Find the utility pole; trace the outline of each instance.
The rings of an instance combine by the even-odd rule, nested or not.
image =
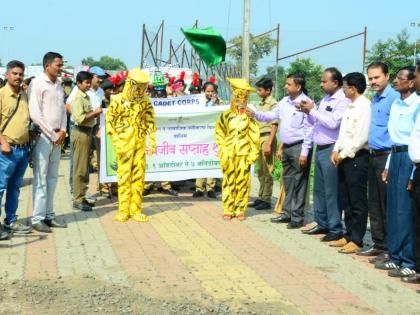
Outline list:
[[[367,28],[365,25],[364,30],[364,37],[363,46],[362,69],[362,73],[364,73],[366,61],[366,57],[367,41]]]
[[[250,0],[244,0],[244,6],[243,13],[244,11],[243,20],[243,25],[242,48],[242,77],[248,80],[249,80],[250,76],[249,71],[249,63],[250,41],[250,34],[249,30],[250,22]]]
[[[7,56],[6,63],[10,61],[9,59],[10,57],[10,32],[13,31],[14,31],[14,26],[4,26],[2,27],[3,31],[8,32],[6,33],[7,39]]]
[[[411,21],[410,26],[414,28],[414,45],[413,62],[413,66],[416,66],[417,56],[417,36],[416,27],[419,28],[420,28],[420,23],[418,22],[412,22]]]

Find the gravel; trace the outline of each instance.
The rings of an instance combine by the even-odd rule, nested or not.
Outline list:
[[[45,314],[64,315],[97,314],[130,314],[153,315],[202,315],[209,314],[213,315],[266,314],[270,313],[258,311],[245,304],[235,310],[226,304],[213,302],[211,297],[202,295],[200,301],[178,300],[151,297],[130,287],[109,284],[88,277],[74,280],[59,277],[55,279],[37,280],[27,280],[7,282],[0,279],[0,314]]]

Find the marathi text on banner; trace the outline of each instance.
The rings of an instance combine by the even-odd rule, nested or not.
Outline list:
[[[183,104],[182,100],[190,100],[199,99],[199,97],[179,97],[170,99],[154,99],[158,100],[176,100],[172,105],[155,105],[157,132],[157,146],[154,155],[146,157],[146,181],[173,181],[207,177],[218,178],[222,177],[214,136],[214,130],[215,122],[220,114],[228,106],[201,107],[196,104]],[[106,134],[103,114],[100,121],[101,125],[101,167],[100,182],[117,182],[116,173],[117,165],[111,139]]]

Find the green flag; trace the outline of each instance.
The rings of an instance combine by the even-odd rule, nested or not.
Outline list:
[[[226,43],[220,33],[216,31],[212,26],[208,28],[200,29],[196,28],[182,29],[182,31],[189,42],[207,66],[211,67],[219,64],[225,60],[226,50]]]

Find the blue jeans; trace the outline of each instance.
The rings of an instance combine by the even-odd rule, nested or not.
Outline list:
[[[388,173],[387,196],[387,218],[388,240],[388,249],[391,260],[397,265],[413,269],[415,268],[414,253],[414,241],[413,218],[412,200],[409,191],[407,191],[407,186],[412,172],[413,166],[408,154],[408,152],[400,152],[396,153],[392,153]]]
[[[0,214],[1,212],[2,197],[6,190],[6,197],[5,210],[6,214],[5,223],[8,225],[16,221],[16,213],[18,206],[18,202],[20,190],[23,180],[24,174],[28,165],[29,159],[29,147],[25,147],[21,148],[12,146],[10,154],[6,154],[0,153]]]
[[[331,147],[321,150],[317,150],[315,156],[314,195],[314,216],[315,220],[320,227],[327,230],[331,233],[342,235],[343,232],[341,220],[341,209],[339,206],[339,190],[338,169],[330,162],[330,157],[334,146],[332,144]]]

